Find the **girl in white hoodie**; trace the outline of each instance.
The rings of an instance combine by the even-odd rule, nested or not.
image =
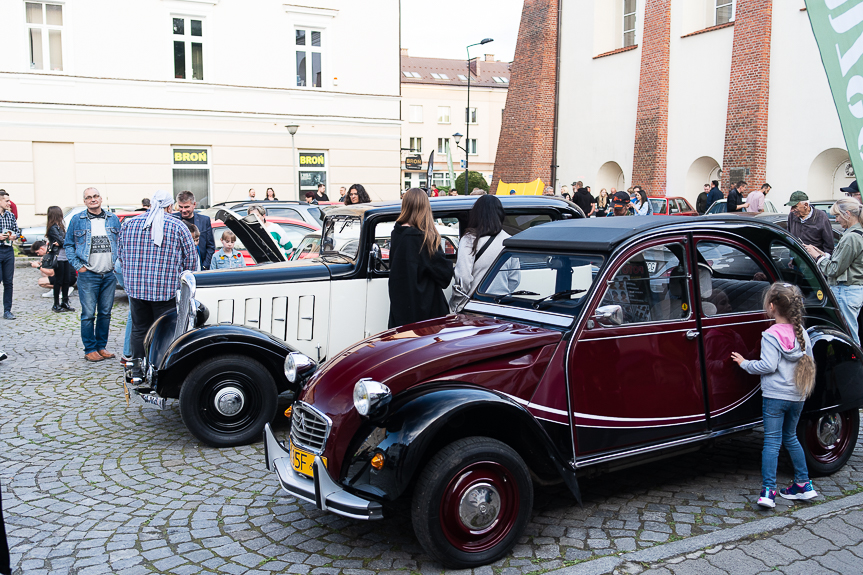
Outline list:
[[[783,498],[807,500],[818,496],[809,480],[805,455],[796,435],[796,429],[804,403],[814,387],[815,367],[809,337],[803,326],[803,298],[798,288],[790,284],[773,283],[764,296],[765,313],[776,322],[762,334],[760,360],[747,360],[737,352],[732,353],[731,358],[748,373],[761,375],[761,385],[763,400],[764,445],[762,453],[762,485],[758,505],[771,508],[775,507],[777,461],[780,445],[784,444],[790,456],[794,469],[794,482],[787,488],[781,489],[779,493]]]

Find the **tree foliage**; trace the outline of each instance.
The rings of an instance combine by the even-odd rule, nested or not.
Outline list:
[[[476,188],[479,188],[487,192],[489,191],[489,186],[484,176],[478,172],[470,171],[469,173],[468,188],[468,194]],[[460,195],[465,195],[465,175],[462,171],[456,179],[454,187],[457,189]]]

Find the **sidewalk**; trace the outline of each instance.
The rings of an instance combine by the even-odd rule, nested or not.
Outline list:
[[[610,573],[616,575],[633,574],[652,575],[748,575],[781,573],[785,575],[834,573],[857,575],[863,573],[863,507],[863,492],[802,509],[784,516],[777,516],[687,539],[650,548],[616,557],[606,557],[551,572],[545,575],[601,575]]]

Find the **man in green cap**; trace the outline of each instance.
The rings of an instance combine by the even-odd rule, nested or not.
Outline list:
[[[786,205],[791,207],[787,222],[788,232],[799,239],[805,245],[811,245],[826,253],[832,253],[834,248],[833,231],[826,213],[813,208],[809,204],[808,197],[803,191],[794,191]]]

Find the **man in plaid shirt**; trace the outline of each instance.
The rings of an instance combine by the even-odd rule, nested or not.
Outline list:
[[[10,201],[8,193],[4,190],[0,190],[0,280],[3,284],[3,318],[10,320],[16,319],[11,311],[13,291],[14,265],[14,255],[12,243],[20,234],[15,216],[10,208]]]
[[[143,342],[146,333],[160,315],[174,308],[180,275],[184,270],[198,271],[198,255],[196,246],[187,226],[178,219],[166,216],[171,212],[174,197],[166,191],[158,190],[151,200],[151,206],[147,213],[126,220],[121,229],[119,243],[119,257],[121,261],[125,290],[129,297],[132,320],[131,344],[132,358],[144,358]]]

